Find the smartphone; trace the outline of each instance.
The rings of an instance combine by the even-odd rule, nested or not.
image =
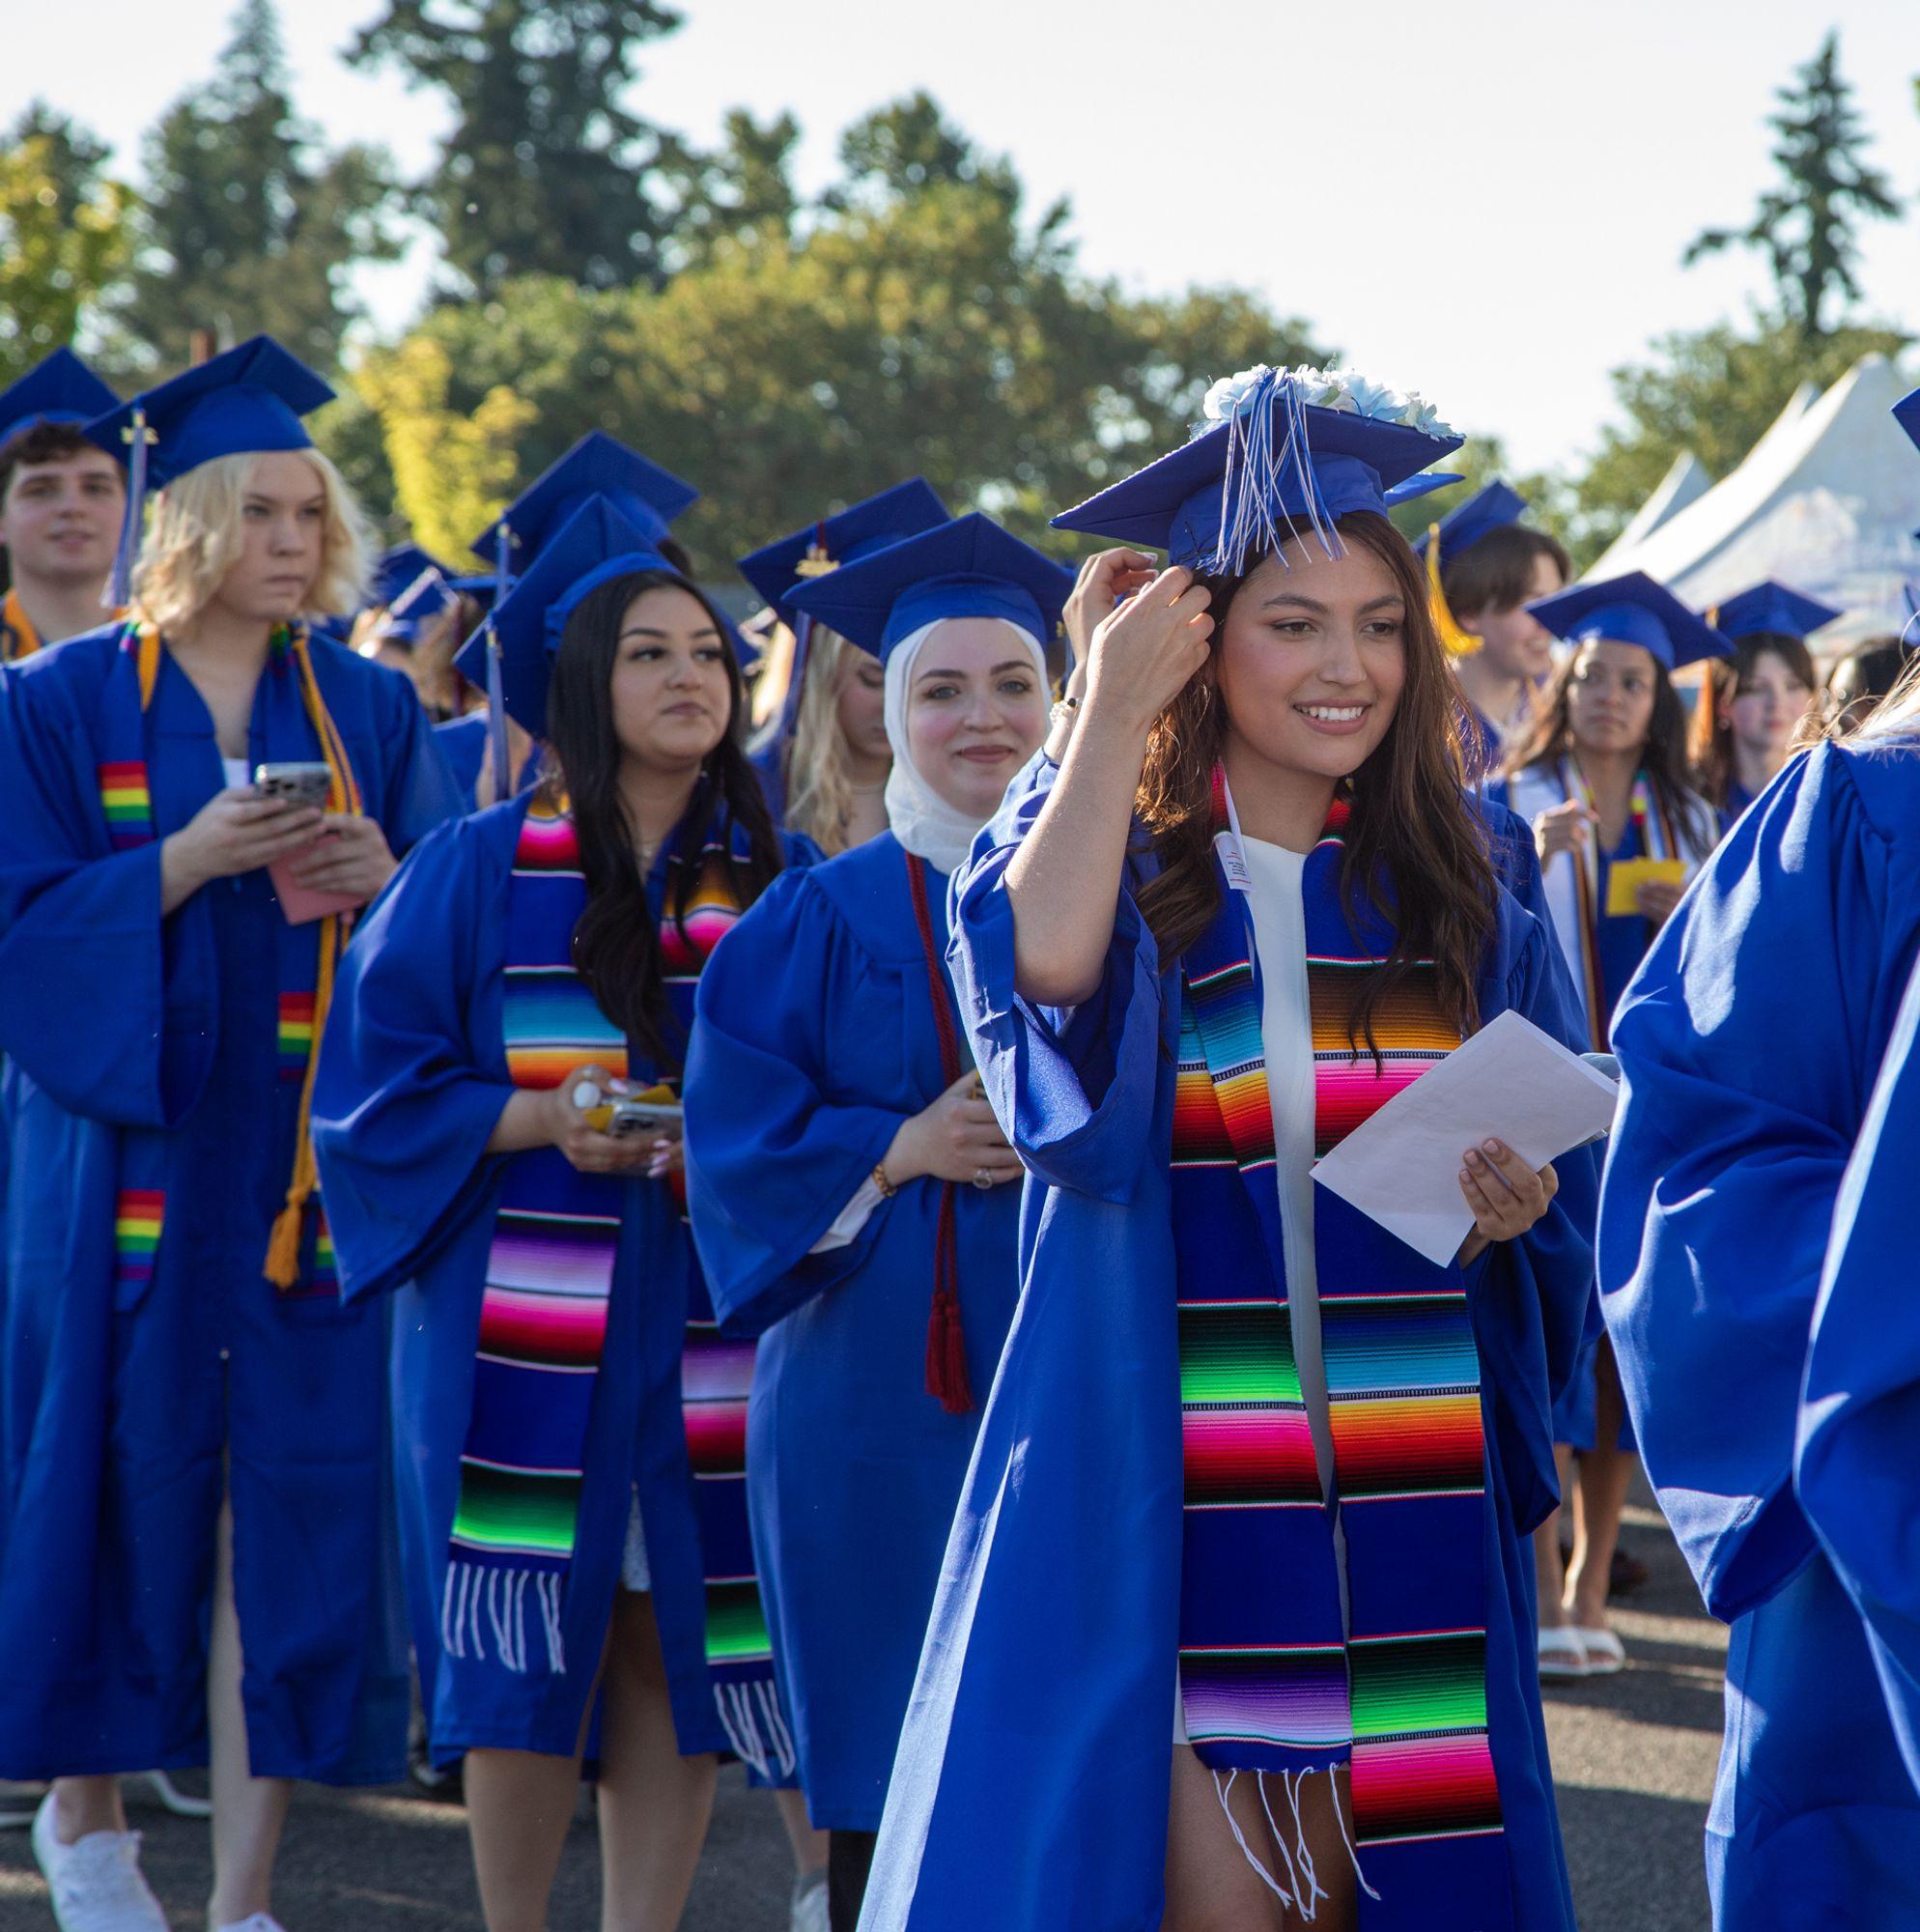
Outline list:
[[[326,763],[307,761],[262,762],[256,766],[253,776],[254,788],[263,796],[287,798],[298,806],[321,810],[325,808],[330,794],[331,773]]]
[[[631,1096],[616,1096],[612,1104],[610,1122],[606,1131],[616,1138],[645,1133],[679,1138],[683,1130],[683,1109],[681,1104]]]

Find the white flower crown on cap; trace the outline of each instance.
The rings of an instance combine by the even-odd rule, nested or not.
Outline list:
[[[1196,434],[1227,421],[1252,403],[1256,392],[1270,379],[1291,384],[1303,405],[1359,414],[1367,418],[1400,424],[1429,436],[1444,438],[1455,434],[1437,414],[1436,409],[1416,392],[1400,392],[1348,368],[1331,369],[1302,365],[1280,372],[1262,363],[1213,383],[1202,401],[1202,422]]]

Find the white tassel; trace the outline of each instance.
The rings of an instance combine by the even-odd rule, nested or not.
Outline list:
[[[780,1708],[776,1685],[762,1680],[751,1687],[753,1694],[757,1698],[770,1734],[781,1776],[790,1776],[797,1767],[797,1751]]]
[[[1369,1883],[1362,1868],[1353,1843],[1347,1833],[1343,1815],[1338,1801],[1339,1795],[1337,1787],[1335,1793],[1335,1809],[1342,1838],[1357,1880],[1368,1896],[1377,1902],[1382,1897]]]
[[[739,1686],[717,1684],[714,1688],[720,1715],[733,1752],[764,1779],[772,1777],[764,1747],[751,1710]]]
[[[1318,1883],[1313,1857],[1307,1843],[1307,1837],[1300,1808],[1306,1778],[1312,1773],[1302,1772],[1292,1778],[1283,1773],[1283,1784],[1287,1796],[1295,1827],[1294,1854],[1305,1876],[1307,1889],[1300,1901],[1301,1915],[1311,1922],[1315,1918],[1318,1899],[1331,1896]]]
[[[1225,1788],[1221,1784],[1219,1774],[1216,1770],[1212,1775],[1217,1796],[1234,1839],[1248,1863],[1285,1906],[1292,1907],[1296,1902],[1274,1879],[1255,1855],[1230,1808],[1229,1797],[1232,1786],[1239,1774],[1235,1771],[1229,1772]]]
[[[567,1669],[561,1620],[561,1579],[556,1576],[542,1574],[535,1576],[534,1581],[539,1597],[548,1650],[550,1669],[556,1674],[565,1674]]]

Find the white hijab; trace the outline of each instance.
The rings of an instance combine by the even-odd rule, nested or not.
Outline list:
[[[908,699],[918,658],[926,642],[946,619],[937,619],[906,637],[888,657],[885,669],[884,723],[893,760],[884,797],[890,829],[902,847],[945,875],[952,873],[969,855],[974,839],[991,813],[976,819],[962,812],[939,796],[916,766],[910,751],[907,724]],[[1001,619],[1028,652],[1044,688],[1047,674],[1043,650],[1038,640],[1019,625]]]

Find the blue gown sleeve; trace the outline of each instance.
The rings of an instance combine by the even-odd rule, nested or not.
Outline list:
[[[857,1098],[859,1069],[829,1065],[833,1016],[857,991],[848,954],[854,945],[831,902],[802,867],[783,872],[716,949],[701,976],[685,1078],[688,1196],[694,1236],[723,1331],[757,1335],[807,1298],[843,1278],[862,1261],[891,1204],[882,1200],[855,1241],[816,1257],[809,1253],[884,1156],[905,1115]],[[781,985],[803,988],[804,998],[777,998]]]
[[[1814,1319],[1799,1416],[1795,1473],[1800,1505],[1862,1618],[1905,1762],[1920,1785],[1920,1297],[1914,1293],[1913,1176],[1920,1165],[1920,971],[1911,978],[1884,1067],[1839,1197],[1827,1263]]]
[[[1843,754],[1826,746],[1789,769],[1730,835],[1649,952],[1624,997],[1612,1033],[1625,1079],[1602,1187],[1597,1254],[1603,1305],[1645,1463],[1710,1610],[1727,1620],[1758,1605],[1794,1573],[1814,1546],[1791,1479],[1811,1315],[1841,1180],[1873,1071],[1858,1065],[1865,1041],[1883,1033],[1872,1014],[1884,916],[1888,847],[1867,816]]]
[[[171,1127],[189,1111],[207,1078],[218,1031],[218,986],[212,923],[201,894],[163,918],[161,907],[161,846],[157,840],[114,853],[106,841],[96,775],[99,756],[85,705],[67,666],[51,652],[0,679],[0,1045],[63,1109],[91,1119],[129,1126]]]
[[[319,1056],[312,1117],[313,1138],[345,1296],[389,1290],[409,1280],[472,1211],[498,1163],[486,1156],[487,1143],[512,1092],[497,1046],[497,1007],[491,1052],[480,1047],[474,1013],[486,976],[480,950],[501,925],[494,902],[505,890],[505,865],[487,849],[492,815],[454,821],[423,839],[360,924],[344,957]]]
[[[1098,991],[1071,1013],[1035,1007],[1015,990],[1013,914],[1003,887],[1006,867],[1038,817],[1058,771],[1042,755],[1012,782],[1005,801],[951,881],[949,963],[987,1094],[1003,1132],[1028,1168],[1045,1183],[1122,1204],[1132,1197],[1152,1128],[1165,1013],[1156,943],[1138,907],[1130,880],[1124,879],[1116,901],[1115,929]]]
[[[384,761],[382,796],[377,811],[395,858],[404,858],[431,830],[471,808],[463,798],[432,723],[405,674],[382,668],[382,690],[379,707]]]
[[[1544,1520],[1559,1500],[1552,1425],[1553,1406],[1599,1328],[1594,1282],[1594,1233],[1597,1208],[1598,1165],[1593,1149],[1572,1150],[1555,1163],[1560,1189],[1543,1218],[1518,1240],[1493,1244],[1469,1272],[1469,1299],[1505,1475],[1515,1527],[1524,1535]],[[1545,925],[1517,903],[1502,904],[1508,964],[1500,996],[1503,1002],[1573,1052],[1583,1050],[1585,1031],[1575,1014],[1558,947]]]

